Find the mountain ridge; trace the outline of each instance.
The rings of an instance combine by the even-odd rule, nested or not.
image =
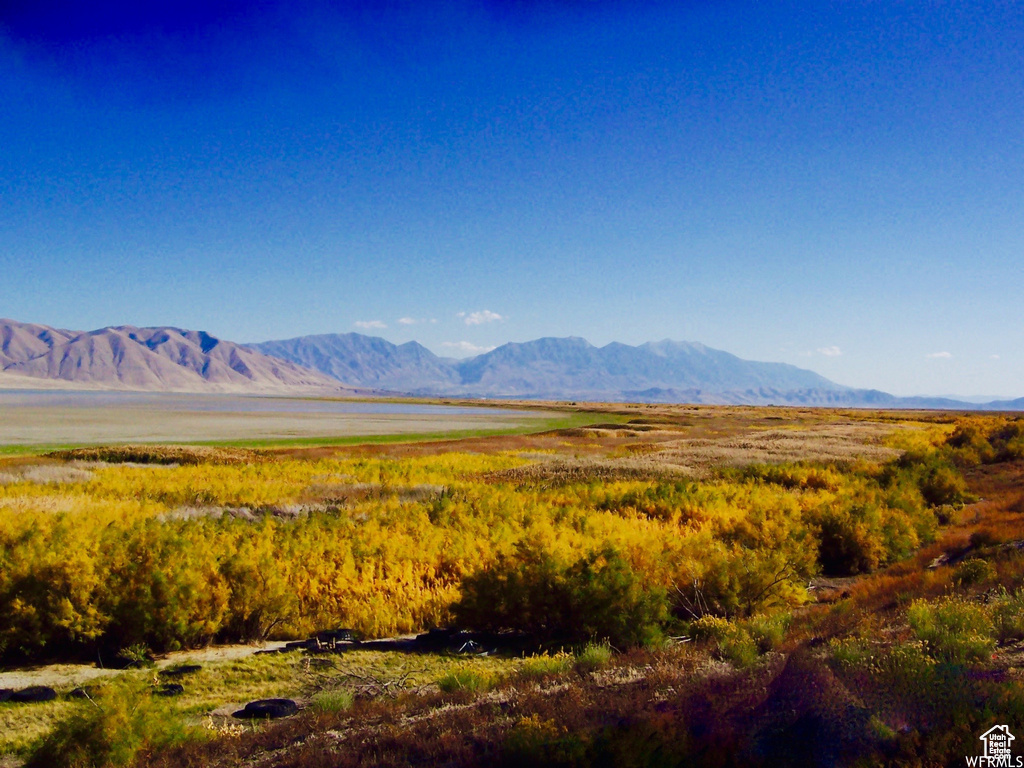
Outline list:
[[[876,390],[855,389],[833,382],[814,372],[784,363],[749,361],[699,343],[665,340],[633,346],[614,341],[600,348],[580,337],[546,337],[526,342],[510,342],[476,356],[460,360],[438,357],[414,341],[399,346],[380,338],[354,333],[294,337],[250,345],[257,350],[317,368],[352,386],[369,386],[416,395],[564,400],[591,400],[671,403],[832,406],[836,407],[937,408],[961,410],[993,409],[990,405],[927,397],[902,398]],[[409,344],[417,347],[417,356],[414,368],[403,368]],[[358,361],[333,359],[331,352],[343,349]],[[429,369],[429,377],[420,375],[415,368]]]
[[[1024,410],[1024,397],[981,403],[938,397],[898,397],[884,392],[846,387],[814,372],[784,363],[751,361],[700,343],[665,339],[633,346],[614,341],[599,348],[581,337],[545,337],[525,342],[510,342],[466,360],[440,357],[414,340],[401,344],[357,333],[311,335],[244,345],[217,338],[208,332],[172,327],[111,326],[83,332],[0,318],[0,388],[35,386],[178,391],[345,395],[395,394],[447,397],[667,403],[775,405],[973,410]]]
[[[8,379],[6,383],[38,380],[74,383],[92,388],[133,389],[152,391],[203,391],[277,393],[305,390],[339,394],[347,389],[340,382],[312,369],[306,369],[284,360],[262,354],[248,347],[219,339],[203,331],[193,331],[168,326],[145,328],[127,325],[107,327],[90,331],[74,331],[0,318],[0,370]]]

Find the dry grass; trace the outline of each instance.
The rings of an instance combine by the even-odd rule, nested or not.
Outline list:
[[[12,466],[4,471],[0,471],[0,485],[8,485],[25,482],[46,485],[56,485],[60,484],[84,482],[92,478],[92,474],[87,467],[82,466],[58,464],[27,464],[19,466]]]
[[[882,462],[899,456],[899,451],[881,443],[892,431],[892,426],[869,423],[837,423],[790,429],[774,429],[714,439],[688,439],[669,441],[662,444],[660,450],[647,456],[649,460],[661,464],[680,467],[695,474],[702,474],[715,467],[792,462],[812,460],[825,462],[862,460]]]
[[[691,475],[685,468],[662,465],[654,462],[632,459],[579,458],[574,460],[552,458],[522,467],[487,473],[479,477],[483,482],[536,483],[555,485],[597,481],[606,482],[628,480],[654,480]]]
[[[5,755],[13,756],[19,753],[23,753],[34,743],[49,732],[57,722],[69,716],[81,704],[65,699],[58,699],[50,702],[23,704],[0,703],[0,758]]]
[[[677,420],[675,425],[665,422],[655,431],[631,432],[615,425],[601,425],[558,432],[560,437],[568,440],[559,453],[541,457],[534,464],[483,476],[485,481],[521,483],[563,483],[599,481],[670,479],[674,477],[707,477],[715,468],[804,461],[839,462],[863,461],[882,462],[896,458],[900,451],[883,443],[894,431],[894,425],[845,420],[829,423],[792,425],[787,428],[765,428],[765,416],[740,413],[721,425],[724,435],[710,435],[708,429],[697,431],[691,421]],[[574,458],[565,457],[567,446],[576,454]],[[742,415],[757,416],[743,420]]]

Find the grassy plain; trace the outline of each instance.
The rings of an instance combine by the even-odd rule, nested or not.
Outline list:
[[[134,670],[108,675],[115,694],[35,705],[0,703],[1,749],[25,758],[57,722],[67,722],[37,754],[52,760],[60,735],[109,733],[139,765],[537,765],[806,764],[810,745],[829,744],[831,764],[943,765],[967,751],[989,724],[1024,725],[1024,595],[1024,520],[1021,491],[1024,423],[1008,417],[776,408],[591,406],[564,417],[557,429],[392,443],[117,447],[0,459],[0,653],[11,681],[30,663],[124,657],[125,649],[181,664],[212,643],[298,638],[343,625],[370,639],[452,625],[488,632],[498,653],[351,650],[205,659],[180,696],[159,701],[145,692],[156,671]],[[229,713],[250,698],[293,697],[305,707],[298,717],[273,726],[241,726]],[[82,674],[63,667],[62,694],[80,683]],[[126,714],[115,702],[145,701]]]

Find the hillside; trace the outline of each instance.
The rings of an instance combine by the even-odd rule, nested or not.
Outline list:
[[[66,382],[89,387],[167,391],[281,392],[298,389],[338,393],[344,389],[338,382],[321,373],[212,336],[204,332],[165,327],[139,328],[132,326],[109,327],[86,332],[66,330],[8,320],[0,320],[0,370],[8,381]]]
[[[252,345],[250,347],[264,354],[317,370],[349,385],[413,393],[447,391],[458,386],[459,376],[451,361],[440,358],[416,342],[395,345],[381,338],[349,333],[307,336]]]

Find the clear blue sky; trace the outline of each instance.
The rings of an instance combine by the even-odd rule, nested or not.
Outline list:
[[[520,2],[252,3],[236,0],[71,3],[66,0],[0,1],[0,316],[78,329],[125,323],[198,328],[238,342],[357,330],[399,342],[415,338],[442,355],[545,336],[582,336],[595,343],[694,340],[752,359],[792,362],[847,384],[906,394],[1024,395],[1024,4],[1017,2]]]

